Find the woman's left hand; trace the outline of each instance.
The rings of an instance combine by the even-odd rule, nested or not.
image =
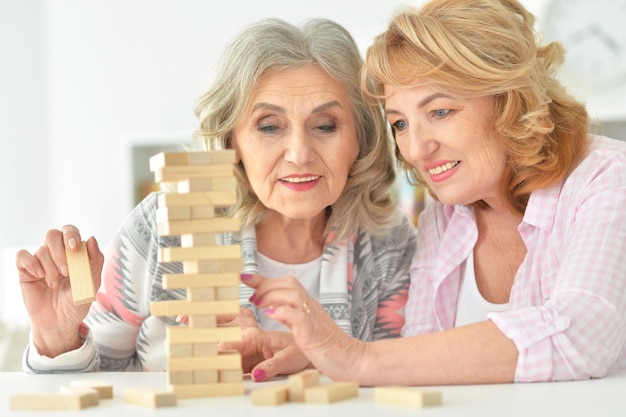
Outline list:
[[[366,344],[345,334],[334,322],[321,305],[310,297],[302,285],[294,277],[285,277],[268,279],[258,274],[242,274],[241,278],[243,283],[256,290],[250,301],[265,311],[261,312],[280,322],[291,329],[293,340],[315,367],[332,380],[351,380],[358,373],[359,359],[365,354]]]

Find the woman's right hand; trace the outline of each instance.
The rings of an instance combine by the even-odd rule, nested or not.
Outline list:
[[[82,343],[79,333],[79,328],[90,308],[90,303],[76,305],[73,301],[68,273],[66,254],[66,246],[70,250],[77,250],[81,241],[80,233],[75,226],[67,225],[58,230],[53,228],[46,233],[44,244],[32,254],[25,250],[17,251],[16,260],[23,300],[29,317],[33,341],[40,354],[51,358],[80,347]],[[104,258],[95,238],[91,237],[86,243],[94,287],[99,289]]]

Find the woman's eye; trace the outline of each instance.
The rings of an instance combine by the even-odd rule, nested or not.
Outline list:
[[[391,124],[394,131],[400,131],[406,128],[407,126],[407,122],[403,120],[399,120]]]
[[[277,126],[273,124],[259,124],[258,129],[260,131],[264,133],[271,133],[277,130],[278,130],[278,126]]]
[[[434,111],[435,116],[439,118],[446,116],[450,111],[449,109],[438,109]]]
[[[317,127],[320,130],[324,132],[334,132],[336,129],[336,125],[334,124],[330,124],[322,124]]]

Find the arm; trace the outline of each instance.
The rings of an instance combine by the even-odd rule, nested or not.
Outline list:
[[[333,380],[357,381],[362,385],[427,385],[440,384],[512,382],[514,373],[517,351],[512,341],[505,337],[490,321],[440,332],[406,338],[389,339],[372,342],[363,342],[348,336],[335,325],[317,302],[311,300],[296,280],[288,278],[268,280],[257,274],[246,278],[244,282],[255,289],[257,305],[269,315],[291,328],[295,341],[316,368]],[[311,310],[308,315],[302,308],[303,301],[308,304]]]
[[[31,344],[29,351],[34,350],[49,359],[80,348],[84,344],[79,329],[89,309],[89,304],[76,305],[72,298],[65,252],[66,247],[74,251],[81,240],[79,231],[73,226],[68,225],[59,230],[50,230],[46,235],[45,243],[33,255],[23,250],[17,253],[16,260],[24,303],[29,316],[31,331]],[[94,237],[87,240],[87,246],[94,285],[99,287],[103,256]],[[86,350],[88,356],[93,353]]]

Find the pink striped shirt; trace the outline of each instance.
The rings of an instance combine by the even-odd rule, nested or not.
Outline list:
[[[626,368],[626,143],[590,134],[590,152],[562,184],[532,193],[523,220],[518,229],[527,249],[527,254],[516,275],[506,312],[493,313],[488,316],[507,337],[513,340],[519,352],[515,377],[515,382],[574,380],[605,376],[608,370]],[[460,278],[460,266],[472,252],[477,239],[477,230],[473,209],[465,206],[447,206],[431,200],[419,220],[418,249],[413,260],[411,272],[412,278],[403,337],[446,329],[454,326]]]

